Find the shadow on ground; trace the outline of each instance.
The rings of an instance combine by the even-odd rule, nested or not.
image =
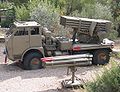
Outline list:
[[[22,79],[37,78],[48,77],[52,77],[50,76],[54,77],[63,78],[67,73],[67,67],[53,67],[53,68],[51,67],[43,69],[33,70],[24,70],[16,65],[16,63],[13,63],[8,65],[6,64],[0,64],[0,79],[1,81],[12,78],[20,76]],[[101,67],[95,66],[90,65],[88,66],[77,67],[77,71],[76,74],[78,74],[85,73],[85,72],[99,69]],[[4,73],[5,77],[2,77]]]

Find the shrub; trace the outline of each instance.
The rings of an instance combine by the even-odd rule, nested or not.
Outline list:
[[[9,27],[9,25],[13,22],[14,18],[14,11],[15,13],[13,6],[13,4],[12,3],[4,2],[0,2],[0,9],[4,9],[5,10],[0,12],[3,12],[4,17],[5,15],[5,20],[2,20],[0,23],[1,27]]]
[[[16,17],[17,20],[23,20],[21,21],[28,20],[30,18],[29,13],[29,9],[26,9],[28,8],[24,5],[20,5],[22,6],[17,6],[15,7]]]
[[[0,23],[1,27],[5,28],[9,28],[10,26],[13,22],[13,20],[11,19],[6,18],[6,20],[5,20]]]
[[[13,7],[12,3],[5,2],[1,3],[3,2],[0,2],[0,9],[8,9],[9,7],[9,9]]]
[[[0,24],[2,28],[3,27],[9,27],[13,22],[15,18],[15,13],[14,8],[12,8],[7,10],[6,10],[4,14],[6,18],[4,19],[6,20],[2,20]]]
[[[94,82],[89,83],[87,86],[87,88],[88,92],[120,92],[120,66],[114,65],[113,65],[111,69],[109,69],[105,68],[102,76],[98,75],[97,78],[98,79]]]
[[[111,12],[110,6],[101,4],[102,3],[96,3],[94,4],[84,4],[86,5],[82,8],[82,12],[80,14],[78,11],[74,11],[71,15],[72,16],[76,16],[90,18],[101,19],[105,19],[109,20],[113,22],[113,18]],[[102,38],[109,38],[109,39],[113,40],[117,38],[118,34],[118,32],[114,30],[115,31],[108,32],[105,36],[105,37],[102,36]],[[113,27],[112,25],[112,29],[113,31]]]
[[[110,32],[109,32],[107,36],[108,39],[115,40],[118,36],[118,32],[114,30]]]
[[[70,15],[75,16],[83,17],[92,18],[103,19],[107,19],[112,21],[113,19],[111,13],[110,7],[109,6],[105,6],[99,3],[94,3],[96,4],[85,4],[84,8],[83,6],[82,9],[81,13],[77,12],[79,11],[75,11]]]
[[[54,25],[54,24],[58,22],[59,18],[59,15],[56,10],[53,6],[44,2],[40,2],[38,6],[33,10],[33,13],[32,11],[30,15],[32,20],[36,20],[38,22],[43,26],[45,26],[49,28],[49,27]]]
[[[58,23],[59,23],[59,14],[56,8],[52,5],[46,2],[41,1],[38,5],[38,6],[34,8],[32,12],[30,14],[31,19],[36,21],[42,25],[43,26],[48,28],[48,29],[52,28],[53,29],[58,29],[56,31],[60,29],[60,27]]]

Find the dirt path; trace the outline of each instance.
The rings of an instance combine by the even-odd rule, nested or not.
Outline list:
[[[4,55],[2,54],[4,45],[2,44],[0,44],[0,92],[64,92],[58,89],[61,89],[61,81],[65,79],[69,79],[70,78],[70,74],[69,76],[66,75],[67,71],[67,69],[66,67],[52,68],[41,69],[37,70],[33,70],[29,71],[23,70],[22,69],[18,67],[13,64],[4,64]],[[76,74],[79,78],[84,80],[85,82],[89,80],[89,82],[93,78],[96,71],[98,71],[97,72],[101,70],[102,66],[94,66],[90,65],[86,67],[78,67],[78,72],[77,70]],[[66,92],[68,91],[63,91]]]
[[[13,64],[4,64],[4,55],[2,54],[4,45],[2,44],[0,44],[0,92],[58,92],[61,87],[61,82],[62,80],[70,78],[70,74],[69,76],[66,75],[67,71],[67,69],[66,67],[52,68],[48,68],[44,69],[36,70],[29,71],[23,70],[22,69],[18,67]],[[78,70],[76,74],[79,78],[84,80],[85,81],[92,79],[92,75],[91,74],[95,71],[99,70],[101,68],[99,67],[89,65],[91,66],[85,67],[78,67]]]

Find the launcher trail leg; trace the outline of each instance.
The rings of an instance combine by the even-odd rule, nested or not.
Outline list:
[[[81,84],[83,84],[81,80],[75,76],[75,72],[77,71],[76,66],[69,66],[68,69],[70,69],[72,74],[71,77],[71,79],[69,79],[62,81],[62,86],[65,88],[74,88],[79,87],[84,85]]]

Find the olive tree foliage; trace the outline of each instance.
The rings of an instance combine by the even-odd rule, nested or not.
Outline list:
[[[62,12],[62,14],[66,15],[70,15],[72,12],[76,10],[80,13],[82,9],[82,7],[86,4],[94,4],[96,0],[46,0],[52,3],[55,7],[59,7],[61,12]]]
[[[20,6],[16,6],[15,9],[16,13],[15,11],[16,15],[16,20],[22,20],[20,21],[27,20],[30,18],[29,13],[29,11],[26,6],[22,5]]]
[[[1,2],[0,0],[0,9],[10,9],[14,6],[13,5],[12,3],[5,2]]]
[[[83,17],[92,18],[101,19],[105,19],[113,21],[112,15],[111,12],[110,6],[103,6],[102,4],[98,3],[94,4],[86,4],[82,9],[81,13],[78,13],[78,11],[75,11],[70,15],[75,16]]]
[[[31,13],[35,7],[36,8],[41,1],[39,0],[30,0],[32,1],[28,2],[28,6],[27,4],[29,10],[30,10]]]
[[[64,5],[65,15],[70,15],[73,11],[78,10],[78,12],[81,12],[82,8],[82,6],[80,0],[65,0],[66,2],[66,4],[64,4],[65,6]]]
[[[109,5],[110,7],[111,1],[114,1],[112,0],[96,0],[96,2],[101,3],[103,5]]]
[[[73,11],[77,9],[80,13],[82,6],[80,1],[82,0],[47,0],[55,6],[55,8],[60,8],[60,10],[61,14],[68,15],[70,15]]]
[[[79,11],[75,11],[70,15],[73,16],[78,16],[76,17],[80,16],[79,17],[91,18],[100,19],[104,19],[109,20],[113,22],[114,21],[112,15],[111,11],[111,7],[108,5],[107,4],[105,5],[102,4],[97,2],[98,3],[92,4],[86,4],[82,9],[81,13],[77,12]],[[113,23],[111,29],[112,29],[110,33],[109,31],[107,35],[106,33],[106,37],[110,39],[116,39],[117,35],[118,35],[117,31],[114,30],[113,25]]]
[[[19,6],[25,4],[26,4],[30,1],[28,0],[7,0],[10,2],[14,3],[15,6]]]
[[[112,2],[111,0],[111,5],[112,13],[114,20],[114,24],[116,25],[115,28],[118,32],[119,34],[118,36],[120,37],[120,0],[113,0]]]
[[[53,26],[58,24],[59,17],[59,13],[58,15],[57,9],[55,9],[55,7],[50,4],[49,4],[45,2],[40,2],[37,7],[34,8],[30,14],[31,19],[36,21],[40,23],[41,25],[49,28],[53,27],[55,27]]]
[[[15,17],[15,13],[13,5],[13,3],[3,2],[0,1],[0,10],[1,8],[0,14],[1,12],[4,17],[5,15],[5,20],[0,21],[1,28],[2,27],[9,27],[12,22],[14,21]]]

